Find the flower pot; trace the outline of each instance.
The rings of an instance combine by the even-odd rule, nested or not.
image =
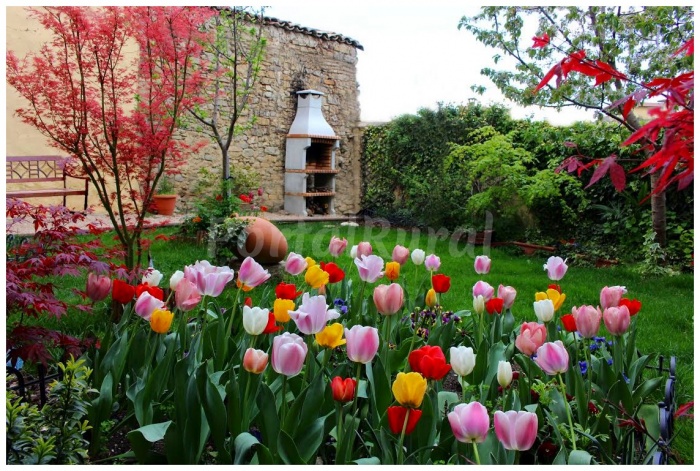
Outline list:
[[[153,202],[154,212],[160,215],[164,215],[168,216],[173,214],[175,208],[177,195],[157,195],[153,196]]]
[[[252,216],[244,216],[239,219],[250,221],[246,229],[248,235],[244,248],[236,251],[239,258],[243,258],[250,256],[255,259],[258,263],[265,264],[270,264],[277,263],[285,259],[288,249],[288,245],[285,237],[277,227],[266,219]]]

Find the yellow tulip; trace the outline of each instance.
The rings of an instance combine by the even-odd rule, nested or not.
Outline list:
[[[420,407],[427,389],[427,381],[421,374],[414,372],[407,373],[399,372],[392,386],[392,391],[396,400],[403,406],[415,409]]]
[[[437,298],[435,290],[431,288],[428,291],[425,298],[425,303],[427,307],[432,307],[436,305],[437,303]]]
[[[276,322],[285,323],[289,321],[290,319],[288,312],[295,309],[295,305],[292,300],[282,299],[277,298],[274,303],[273,310]]]
[[[329,274],[323,270],[317,265],[313,265],[308,267],[305,275],[305,281],[313,288],[317,289],[325,285],[329,282]]]
[[[344,328],[342,324],[338,323],[334,323],[325,327],[321,332],[315,334],[316,342],[320,346],[328,348],[335,348],[346,343],[346,339],[343,339]]]
[[[549,299],[552,301],[555,311],[557,311],[563,304],[566,298],[566,295],[555,290],[550,288],[546,292],[537,292],[535,295],[535,300],[538,301]]]
[[[399,278],[400,270],[400,263],[392,261],[386,263],[385,271],[385,275],[389,280],[394,281]]]
[[[313,266],[317,265],[316,261],[312,258],[310,257],[306,257],[305,260],[307,263],[307,270]]]
[[[173,320],[174,314],[167,310],[159,309],[155,309],[151,316],[150,323],[152,330],[160,334],[164,334],[168,332],[171,326]]]

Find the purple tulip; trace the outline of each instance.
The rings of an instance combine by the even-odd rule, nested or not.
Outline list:
[[[137,315],[149,321],[154,310],[162,308],[165,306],[165,303],[151,295],[145,290],[139,297],[134,305],[134,309]]]
[[[393,250],[392,255],[392,260],[398,263],[403,266],[407,261],[410,255],[410,251],[405,247],[400,245],[396,245]]]
[[[561,341],[557,340],[558,341],[544,343],[542,346],[538,348],[536,353],[537,357],[535,361],[546,374],[553,376],[567,371],[569,367],[569,355],[567,350]]]
[[[564,276],[567,270],[566,260],[561,259],[561,257],[556,256],[552,256],[548,258],[546,265],[544,263],[544,269],[548,272],[548,276],[550,280],[556,281],[561,280]]]
[[[398,312],[402,307],[404,303],[404,292],[402,287],[396,283],[392,283],[389,285],[380,285],[375,288],[373,294],[373,299],[378,312],[383,315],[392,315]]]
[[[348,243],[346,238],[341,239],[333,235],[329,244],[329,250],[330,254],[334,257],[338,257],[346,248]]]
[[[620,301],[623,296],[627,291],[624,286],[612,286],[610,287],[606,286],[601,290],[600,297],[600,305],[603,310],[610,307],[615,307],[619,306]]]
[[[285,271],[292,275],[298,275],[304,271],[307,267],[307,263],[306,259],[302,256],[293,252],[290,252],[285,262]]]
[[[515,299],[517,292],[513,287],[509,286],[504,286],[501,284],[498,289],[498,298],[504,299],[504,309],[511,309]]]
[[[473,297],[477,297],[480,295],[484,297],[484,301],[488,301],[493,297],[495,290],[491,285],[486,282],[479,280],[473,287]]]
[[[357,246],[357,248],[356,257],[359,258],[363,256],[367,256],[371,255],[373,251],[372,247],[370,243],[365,241],[361,241]]]
[[[491,260],[488,256],[484,255],[480,255],[475,258],[474,267],[477,274],[488,274],[490,270],[491,266]]]
[[[97,275],[91,272],[88,275],[86,290],[88,296],[92,301],[97,302],[103,300],[110,294],[112,282],[109,277],[102,275]]]
[[[528,450],[532,447],[537,436],[538,426],[537,414],[531,412],[510,410],[506,412],[500,411],[495,412],[494,417],[494,426],[496,435],[506,450],[513,450],[524,451]]]
[[[478,402],[474,401],[467,404],[458,404],[453,411],[448,414],[448,420],[456,439],[461,442],[466,443],[482,443],[486,438],[490,425],[489,416],[486,408]]]
[[[325,296],[321,295],[311,297],[308,293],[304,293],[302,299],[301,305],[295,311],[289,310],[288,314],[294,321],[300,331],[307,335],[315,334],[322,331],[325,327],[327,322],[340,316],[338,312],[333,309],[328,309]]]
[[[354,262],[358,268],[360,278],[364,281],[372,283],[376,282],[380,278],[385,274],[382,270],[384,266],[384,262],[381,257],[374,255],[358,255]]]
[[[271,277],[270,273],[251,257],[246,257],[239,270],[238,277],[238,281],[242,286],[243,290],[246,291],[256,287],[267,281]]]
[[[278,373],[290,377],[296,376],[302,369],[308,351],[308,347],[302,338],[295,334],[286,332],[273,338],[271,360],[272,368]]]
[[[429,254],[426,258],[424,263],[427,270],[433,271],[437,271],[439,268],[441,264],[440,258],[434,254]]]
[[[346,345],[348,358],[353,362],[366,364],[372,361],[378,350],[379,346],[379,342],[378,329],[374,327],[368,327],[359,325],[355,325],[350,329],[345,328]]]
[[[597,335],[600,325],[602,314],[599,308],[589,305],[585,305],[578,308],[575,305],[572,309],[572,314],[574,318],[576,326],[576,329],[583,338],[592,338]]]
[[[620,336],[624,334],[629,327],[631,318],[629,310],[627,306],[624,305],[619,307],[608,307],[603,312],[603,319],[606,327],[609,333],[615,336]]]

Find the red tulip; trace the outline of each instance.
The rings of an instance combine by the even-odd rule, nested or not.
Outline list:
[[[112,280],[108,277],[103,275],[97,275],[91,272],[88,275],[86,290],[87,295],[92,301],[97,302],[103,300],[108,296],[111,289]]]
[[[631,300],[627,298],[622,298],[620,301],[619,306],[626,306],[630,312],[630,316],[634,316],[638,313],[641,308],[641,302],[636,299]]]
[[[122,304],[126,304],[130,302],[134,299],[135,295],[135,287],[119,279],[114,279],[112,285],[112,298]]]
[[[295,300],[298,296],[302,294],[302,291],[296,291],[296,287],[295,284],[291,284],[280,282],[275,289],[276,299],[282,299]]]
[[[144,292],[148,292],[152,296],[161,301],[165,300],[164,299],[164,295],[163,290],[155,286],[150,285],[145,283],[140,283],[135,288],[136,297],[138,298]]]
[[[436,293],[446,293],[450,288],[450,277],[443,274],[437,274],[432,276],[432,286]]]
[[[279,326],[275,324],[276,319],[274,313],[275,312],[269,312],[268,315],[268,322],[265,328],[262,333],[263,334],[268,334],[277,332],[281,330],[282,330],[282,326]]]
[[[494,314],[495,313],[499,314],[502,312],[504,304],[504,300],[499,298],[492,298],[485,303],[485,307],[486,311],[490,314]]]
[[[254,306],[253,305],[252,298],[250,297],[246,297],[244,301],[244,305],[250,307]]]
[[[548,289],[553,289],[560,293],[560,294],[562,293],[560,285],[556,284],[549,284],[548,287]]]
[[[329,274],[329,279],[328,283],[332,284],[340,281],[344,279],[345,275],[344,271],[333,262],[326,263],[322,262],[320,264],[321,269]]]
[[[395,434],[399,434],[402,432],[404,423],[406,420],[406,414],[409,414],[405,434],[408,435],[414,430],[422,414],[422,411],[418,409],[414,409],[398,406],[390,406],[387,411],[387,416],[391,432]]]
[[[451,365],[446,363],[446,359],[440,347],[427,345],[409,353],[408,361],[411,367],[412,371],[422,374],[425,378],[439,380],[443,378],[451,369]]]
[[[354,399],[356,387],[356,380],[352,378],[342,378],[337,376],[332,379],[330,384],[334,400],[343,403],[350,402]]]
[[[563,325],[565,330],[569,332],[575,332],[577,329],[576,323],[573,315],[571,314],[562,315],[560,319]]]

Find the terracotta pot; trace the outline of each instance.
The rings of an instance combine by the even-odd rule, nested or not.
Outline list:
[[[258,263],[265,264],[270,264],[277,263],[285,259],[288,248],[288,244],[285,237],[279,229],[273,224],[267,220],[259,217],[246,216],[239,219],[251,221],[246,228],[248,235],[244,248],[237,251],[238,258],[244,258],[251,255]]]
[[[172,215],[174,211],[176,203],[177,195],[153,195],[153,204],[155,208],[155,212],[160,215]]]

